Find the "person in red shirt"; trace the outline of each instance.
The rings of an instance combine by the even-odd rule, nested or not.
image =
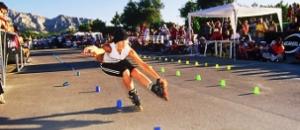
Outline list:
[[[213,32],[211,38],[211,40],[223,40],[222,32],[222,28],[221,23],[222,22],[218,21],[215,23],[215,27],[213,28]]]
[[[178,30],[177,29],[175,24],[171,27],[170,31],[172,43],[174,44],[177,39]]]
[[[285,48],[283,44],[282,38],[280,37],[279,37],[274,41],[273,41],[271,45],[272,53],[273,54],[271,58],[272,61],[282,61],[284,57],[285,53]]]
[[[249,27],[248,20],[245,20],[242,25],[242,35],[248,35],[249,33]]]

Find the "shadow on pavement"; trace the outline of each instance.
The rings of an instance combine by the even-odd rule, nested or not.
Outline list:
[[[253,93],[247,93],[238,95],[239,96],[246,96],[253,95]]]
[[[0,130],[38,130],[42,129],[43,130],[47,129],[56,130],[60,130],[70,128],[77,128],[84,127],[92,125],[97,125],[102,124],[113,123],[113,121],[90,120],[81,120],[77,119],[65,120],[61,120],[49,119],[52,118],[56,118],[68,116],[72,116],[79,115],[79,116],[87,114],[97,114],[108,115],[120,113],[128,113],[137,112],[134,108],[133,106],[125,106],[127,107],[123,107],[121,111],[116,108],[117,107],[109,107],[90,110],[77,112],[64,113],[56,114],[45,116],[41,116],[28,118],[16,119],[10,119],[6,117],[0,117],[0,126]],[[25,125],[37,125],[40,127],[36,128],[29,128]],[[7,128],[1,128],[1,127],[5,125],[6,125]]]
[[[46,56],[55,55],[53,54],[57,55],[61,55],[74,54],[80,54],[81,50],[78,50],[75,49],[71,50],[54,50],[56,51],[52,50],[39,50],[33,51],[30,55],[35,57],[38,56]]]
[[[46,64],[32,65],[24,67],[24,69],[20,72],[18,74],[38,73],[50,72],[65,71],[69,71],[73,69],[71,68],[78,69],[82,69],[95,68],[99,68],[99,63],[98,63],[95,61],[84,61],[80,62],[70,62],[58,63]]]

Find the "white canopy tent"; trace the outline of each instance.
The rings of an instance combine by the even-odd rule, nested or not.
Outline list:
[[[232,27],[235,31],[234,32],[235,34],[237,26],[238,18],[243,17],[249,17],[266,15],[273,14],[277,14],[278,17],[281,30],[282,30],[282,12],[281,8],[265,8],[255,7],[243,6],[234,2],[235,3],[225,4],[227,5],[218,6],[206,9],[205,10],[201,10],[194,12],[189,13],[188,15],[189,29],[191,30],[192,25],[191,24],[192,17],[196,17],[213,18],[230,18]]]

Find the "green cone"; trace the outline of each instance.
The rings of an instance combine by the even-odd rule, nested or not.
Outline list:
[[[189,65],[190,63],[191,62],[187,60],[186,63],[186,65]]]
[[[165,73],[165,68],[164,67],[160,67],[162,68],[160,69],[162,73]]]
[[[178,69],[176,72],[176,76],[179,77],[181,76],[181,73]]]
[[[216,69],[220,69],[220,68],[219,64],[216,64],[215,67]]]
[[[255,86],[252,91],[253,91],[253,94],[256,95],[260,95],[261,94],[260,87],[259,86]]]
[[[226,86],[226,80],[220,80],[220,84],[219,84],[221,88],[225,88]]]
[[[230,71],[232,67],[231,65],[228,65],[227,68],[228,71]]]
[[[205,66],[206,67],[208,67],[208,63],[206,61]]]
[[[199,75],[196,75],[195,80],[197,81],[201,81],[202,80],[201,75],[197,74]]]
[[[180,60],[178,60],[178,63],[181,64],[183,62]]]
[[[195,66],[199,66],[199,62],[197,60],[195,63]]]

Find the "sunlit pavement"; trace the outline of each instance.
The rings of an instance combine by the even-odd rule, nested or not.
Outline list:
[[[0,105],[0,130],[42,129],[57,130],[63,129],[128,130],[152,130],[157,126],[164,130],[276,130],[300,130],[300,66],[250,61],[240,61],[234,62],[222,59],[208,58],[196,58],[201,66],[194,67],[194,61],[190,61],[190,65],[185,65],[186,58],[181,58],[182,64],[177,63],[178,57],[168,57],[168,62],[162,62],[151,58],[144,59],[158,71],[164,66],[166,72],[161,74],[168,79],[171,100],[167,102],[160,99],[136,83],[144,108],[144,112],[135,112],[125,90],[121,84],[121,80],[104,74],[93,59],[81,56],[79,50],[58,49],[54,50],[33,51],[32,63],[27,65],[21,73],[8,75],[6,94],[7,105]],[[116,102],[119,98],[124,102],[122,111],[116,110]],[[259,86],[262,92],[258,95],[251,94],[253,86]],[[220,87],[218,82],[223,79],[227,82],[225,88]],[[201,81],[195,81],[195,75],[201,74]],[[97,84],[101,88],[99,93],[95,92]],[[227,65],[232,65],[232,70],[226,71]],[[181,71],[181,77],[175,75],[177,70]],[[219,70],[215,69],[215,64],[221,65]],[[64,82],[69,82],[69,86],[63,86]],[[208,62],[208,68],[203,65]],[[169,62],[173,58],[174,62]]]

